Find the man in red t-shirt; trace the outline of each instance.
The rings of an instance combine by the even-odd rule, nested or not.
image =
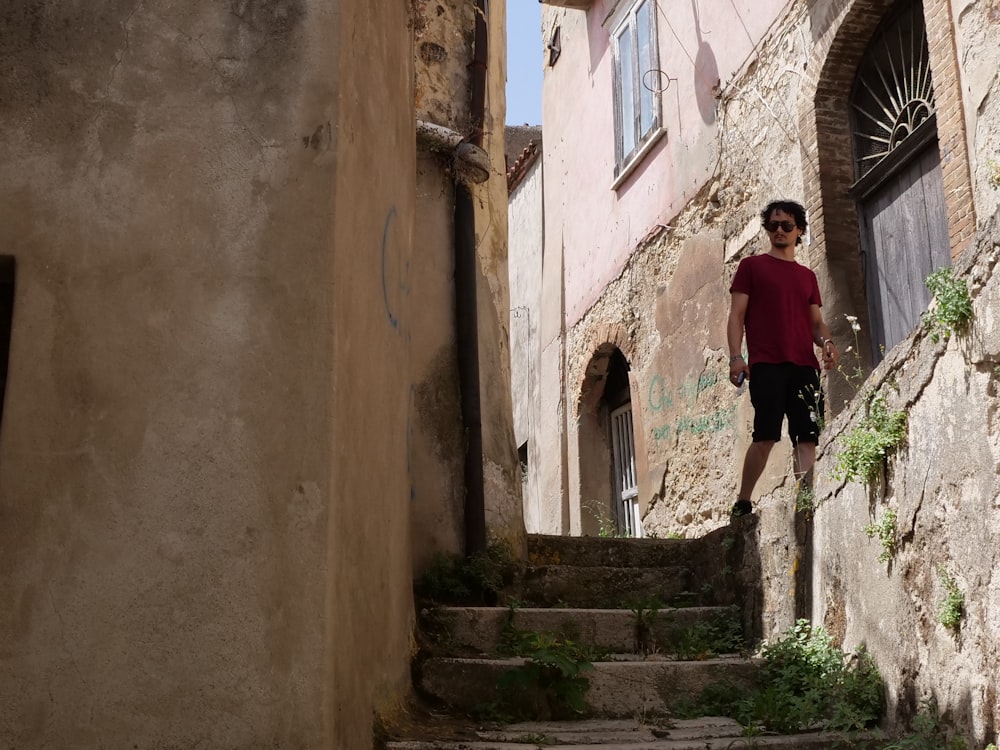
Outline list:
[[[731,306],[727,327],[727,336],[730,355],[730,381],[737,386],[748,379],[754,414],[753,441],[745,455],[737,501],[733,507],[734,516],[752,512],[751,494],[766,465],[769,454],[780,437],[783,419],[787,416],[789,434],[794,446],[793,462],[796,479],[800,480],[814,464],[823,405],[819,379],[819,364],[813,346],[822,348],[824,369],[835,367],[838,354],[821,313],[821,300],[815,273],[795,261],[794,253],[808,224],[804,207],[793,201],[774,201],[761,212],[762,223],[769,236],[770,248],[767,253],[748,257],[740,262],[731,286]],[[741,352],[745,330],[747,342],[748,361]]]

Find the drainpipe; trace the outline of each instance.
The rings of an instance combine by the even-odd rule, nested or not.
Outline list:
[[[466,556],[486,550],[485,502],[480,387],[477,300],[477,258],[474,203],[470,188],[462,182],[456,182],[454,225],[455,237],[455,271],[457,342],[462,418],[466,436],[464,475],[466,495],[464,507]],[[470,66],[471,78],[470,110],[472,131],[468,140],[473,147],[481,148],[483,140],[487,65],[488,61],[487,0],[475,0],[475,28],[473,61]]]

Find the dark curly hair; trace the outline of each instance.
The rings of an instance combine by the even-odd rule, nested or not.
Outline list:
[[[797,202],[788,200],[776,200],[768,204],[761,212],[761,222],[762,226],[766,225],[772,213],[777,210],[780,210],[794,218],[796,225],[802,234],[805,234],[808,224],[805,208]],[[801,235],[796,239],[796,244],[801,244],[802,239]]]

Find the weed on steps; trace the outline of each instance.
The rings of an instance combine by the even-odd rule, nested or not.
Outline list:
[[[432,727],[387,728],[383,747],[393,750],[482,750],[542,747],[613,749],[780,747],[793,748],[884,747],[873,728],[883,713],[883,685],[873,660],[862,651],[848,656],[838,650],[823,630],[801,620],[779,639],[758,649],[747,631],[745,606],[731,580],[738,545],[724,534],[716,535],[709,548],[703,540],[651,540],[530,538],[528,564],[520,563],[498,546],[469,565],[458,559],[443,560],[416,585],[420,615],[420,651],[414,666],[416,691],[425,714],[446,718],[452,733],[440,736]],[[592,586],[593,601],[573,589],[573,580],[595,581],[594,569],[617,569],[621,580],[638,582],[639,589],[614,591]],[[569,606],[532,587],[553,574],[574,601]],[[667,577],[683,575],[683,587]],[[648,571],[660,570],[659,583]]]

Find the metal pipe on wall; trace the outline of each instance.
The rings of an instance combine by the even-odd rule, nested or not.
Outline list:
[[[466,448],[464,465],[465,493],[464,514],[466,556],[486,550],[485,499],[483,464],[480,380],[478,334],[477,257],[475,229],[475,210],[471,190],[466,184],[456,182],[454,222],[455,248],[456,328],[462,417],[466,439]],[[487,0],[476,0],[473,60],[470,66],[471,87],[470,108],[472,131],[468,140],[476,147],[482,146],[488,61]]]

